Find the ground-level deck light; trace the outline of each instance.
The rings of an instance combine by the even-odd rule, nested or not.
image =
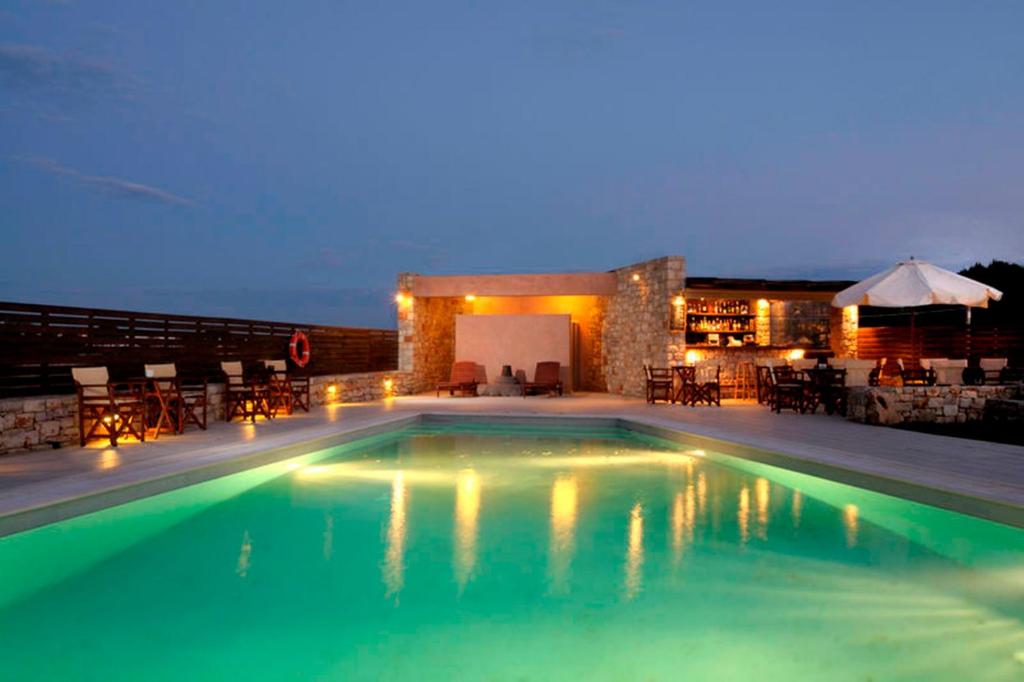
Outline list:
[[[394,387],[394,382],[392,378],[386,377],[382,383],[385,397],[393,397]]]
[[[329,402],[335,400],[337,393],[338,389],[336,384],[332,383],[327,386],[326,393]]]

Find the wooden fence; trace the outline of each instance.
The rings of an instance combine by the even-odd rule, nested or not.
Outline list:
[[[865,359],[894,358],[964,358],[969,356],[982,357],[1008,357],[1017,367],[1024,362],[1024,324],[1012,326],[975,328],[968,334],[964,326],[889,327],[861,327],[858,331],[858,356]]]
[[[70,367],[107,365],[113,378],[141,377],[144,363],[175,362],[181,375],[201,376],[220,381],[220,360],[241,360],[249,365],[263,359],[286,358],[290,336],[296,331],[306,332],[312,349],[311,360],[303,372],[311,375],[340,374],[374,371],[390,371],[397,368],[397,332],[393,330],[323,326],[236,319],[177,315],[0,302],[0,397],[67,393],[74,391]]]

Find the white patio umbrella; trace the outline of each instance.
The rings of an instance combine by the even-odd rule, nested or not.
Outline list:
[[[1000,301],[1002,292],[979,282],[926,262],[912,259],[901,262],[889,269],[866,279],[836,294],[831,304],[836,307],[863,305],[886,307],[914,307],[939,304],[963,305],[967,307],[969,323],[971,307],[987,307],[990,300]]]
[[[832,306],[839,307],[862,305],[885,307],[915,307],[940,304],[965,305],[967,310],[967,324],[970,325],[972,307],[987,308],[990,300],[999,301],[1002,297],[1002,292],[984,284],[929,263],[911,258],[837,293],[832,300]],[[913,338],[913,320],[912,316],[911,334]]]

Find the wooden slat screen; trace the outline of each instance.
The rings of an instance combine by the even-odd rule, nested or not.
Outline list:
[[[289,337],[297,330],[307,333],[312,349],[310,364],[301,372],[313,375],[340,374],[375,371],[391,371],[397,368],[398,339],[396,330],[325,326],[223,318],[175,315],[0,302],[0,397],[54,394],[73,392],[70,367],[100,365],[109,366],[112,378],[140,377],[145,363],[176,362],[180,375],[204,376],[217,382],[221,378],[219,364],[223,360],[241,360],[249,365],[263,359],[287,358]]]
[[[910,327],[861,327],[858,331],[858,356],[865,359],[938,357],[963,358],[968,355],[968,336],[964,327],[937,326],[915,328],[912,333]],[[970,355],[980,357],[1008,357],[1017,367],[1024,362],[1024,325],[972,329],[970,336]]]

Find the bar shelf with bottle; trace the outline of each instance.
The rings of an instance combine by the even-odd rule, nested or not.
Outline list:
[[[756,317],[754,302],[744,299],[708,299],[701,298],[686,300],[686,342],[688,347],[708,347],[756,345]]]

